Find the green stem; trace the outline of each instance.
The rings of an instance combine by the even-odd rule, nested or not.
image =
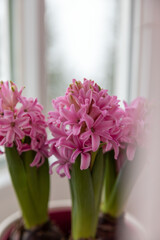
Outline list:
[[[31,151],[25,152],[20,156],[15,147],[5,149],[9,170],[12,181],[21,209],[26,229],[27,228],[30,229],[47,221],[48,220],[47,207],[48,209],[49,186],[49,169],[48,162],[47,158],[45,162],[40,168],[34,167],[30,167],[30,163],[34,160],[35,152]]]
[[[107,213],[108,209],[108,204],[109,198],[111,194],[116,178],[117,177],[116,164],[114,157],[114,152],[113,150],[104,154],[105,164],[104,182],[103,185],[103,192],[101,210],[103,213]]]
[[[144,166],[144,161],[135,157],[136,158],[132,161],[130,161],[126,160],[121,169],[116,180],[114,185],[108,202],[106,206],[106,213],[107,213],[114,217],[119,217],[124,211],[130,194],[136,182],[136,181],[140,174]]]
[[[103,169],[104,171],[103,162],[103,156],[101,148],[96,157],[95,162],[92,169],[80,170],[80,155],[76,160],[72,167],[70,183],[71,192],[72,200],[72,238],[75,240],[82,238],[94,238],[96,233],[97,224],[99,208],[103,178]]]
[[[110,196],[115,182],[116,180],[117,174],[116,167],[116,163],[114,157],[114,152],[113,150],[104,154],[105,165],[104,176],[103,188],[102,199],[101,210],[103,213],[107,213],[108,209],[107,207],[109,199]]]
[[[100,210],[101,196],[102,190],[104,179],[104,165],[105,161],[104,160],[104,156],[102,150],[101,148],[96,155],[96,159],[95,161],[91,172],[92,178],[93,187],[94,193],[95,203],[95,207],[97,215],[97,219],[98,221],[99,208]]]

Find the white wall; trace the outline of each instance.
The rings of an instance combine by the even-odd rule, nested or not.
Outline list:
[[[147,97],[151,102],[152,109],[151,118],[151,132],[149,140],[149,146],[147,150],[147,156],[142,156],[146,162],[146,167],[138,180],[130,198],[128,205],[128,209],[143,223],[147,232],[148,240],[154,239],[156,240],[160,239],[160,230],[159,226],[160,220],[160,171],[159,146],[160,142],[159,138],[160,134],[160,68],[160,1],[154,0],[137,0],[136,3],[139,7],[140,11],[140,17],[139,22],[136,22],[134,29],[134,35],[136,35],[136,41],[138,41],[138,49],[134,48],[136,52],[134,62],[137,66],[137,71],[133,73],[136,78],[132,79],[133,88],[132,89],[132,93]],[[133,66],[134,70],[135,66]]]

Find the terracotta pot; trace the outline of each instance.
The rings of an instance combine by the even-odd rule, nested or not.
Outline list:
[[[70,232],[71,226],[70,222],[71,218],[71,205],[70,201],[55,201],[50,204],[51,207],[49,213],[50,219],[54,221],[63,231],[64,233],[69,234]],[[124,232],[130,235],[129,239],[128,237],[125,238],[121,230],[120,232],[121,232],[118,238],[118,240],[128,240],[132,239],[137,240],[142,240],[146,239],[146,235],[145,232],[143,228],[136,219],[134,219],[131,215],[127,214],[125,216],[125,225]],[[18,212],[5,219],[1,224],[0,222],[0,240],[8,240],[8,238],[17,221],[21,218],[20,213]]]

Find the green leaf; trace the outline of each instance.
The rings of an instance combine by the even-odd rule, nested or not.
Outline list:
[[[114,157],[114,152],[113,150],[104,154],[105,168],[104,178],[103,189],[103,195],[102,204],[101,208],[102,212],[107,213],[107,206],[109,199],[110,196],[113,189],[113,187],[115,183],[117,175],[116,164]]]
[[[76,160],[72,167],[70,183],[71,190],[72,196],[72,236],[74,240],[81,238],[85,238],[94,237],[95,235],[95,228],[94,230],[95,222],[94,224],[95,218],[94,216],[95,212],[95,207],[94,194],[90,169],[82,170],[80,170],[80,155]]]
[[[92,167],[93,168],[96,157],[99,150],[99,149],[95,152],[91,152],[91,159],[90,168],[92,171]]]
[[[142,170],[144,167],[145,162],[137,157],[135,157],[135,159],[131,161],[126,160],[124,164],[119,173],[113,188],[107,207],[107,213],[114,217],[117,217],[121,215],[125,209],[129,196],[135,184],[137,179],[142,171]]]
[[[40,197],[41,201],[40,202],[39,207],[41,210],[43,214],[47,213],[47,219],[48,217],[48,206],[50,190],[50,183],[49,166],[48,160],[46,157],[45,162],[42,166],[38,168],[39,172],[38,170],[38,175],[39,187]]]
[[[82,238],[94,238],[96,233],[98,217],[102,186],[104,173],[103,156],[102,149],[100,149],[96,155],[94,161],[93,167],[85,170],[80,170],[80,156],[76,159],[75,164],[72,165],[70,184],[72,200],[72,237],[74,240]]]
[[[47,167],[44,174],[41,168],[41,170],[42,171],[39,178],[36,177],[39,176],[39,171],[40,169],[32,168],[28,164],[33,161],[35,155],[36,154],[31,151],[25,153],[27,154],[23,154],[23,158],[19,154],[16,149],[15,146],[11,148],[5,148],[5,149],[8,165],[9,170],[14,188],[21,208],[26,228],[31,228],[44,222],[47,220],[46,203],[47,202],[43,203],[43,198],[41,196],[42,194],[42,189],[40,194],[40,191],[39,193],[40,184],[43,173],[45,178],[46,177],[47,173],[46,174]],[[43,204],[46,206],[45,207],[45,212],[44,214],[44,209]],[[40,183],[38,181],[40,178]],[[46,196],[44,198],[45,200]],[[45,179],[43,180],[46,181]]]
[[[48,213],[47,215],[48,209],[49,189],[49,172],[48,159],[46,159],[45,163],[40,167],[31,167],[30,165],[32,162],[36,154],[34,151],[29,151],[22,153],[21,157],[26,171],[27,180],[30,191],[34,204],[39,220],[42,219],[41,221],[45,222],[48,218]]]
[[[99,150],[96,156],[93,167],[91,172],[92,176],[93,187],[95,200],[95,206],[97,214],[98,214],[99,210],[100,203],[101,199],[101,195],[103,183],[104,177],[104,159],[102,149],[99,149]]]

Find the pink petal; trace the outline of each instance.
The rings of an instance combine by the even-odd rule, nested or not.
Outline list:
[[[83,118],[84,121],[86,122],[87,126],[89,129],[93,126],[94,122],[93,118],[87,114],[85,114]]]
[[[105,131],[113,127],[114,124],[112,120],[108,120],[108,121],[99,122],[98,126],[97,127],[98,132],[103,131]]]
[[[55,145],[52,145],[51,148],[51,154],[53,154],[57,159],[61,159],[60,152],[59,154],[58,148],[55,147]]]
[[[100,113],[99,107],[94,104],[93,104],[90,112],[90,116],[94,119],[96,119]]]
[[[64,172],[64,166],[65,165],[59,165],[56,170],[57,173],[62,177],[66,176],[65,175],[65,173],[63,172],[60,172],[63,170]]]
[[[12,128],[7,132],[6,139],[8,143],[12,143],[13,142],[15,137],[15,133]]]
[[[69,180],[71,177],[69,170],[69,165],[66,163],[64,166],[64,172],[65,174],[68,178]]]
[[[99,149],[100,141],[100,137],[97,135],[92,134],[92,150],[93,152],[97,151],[98,147]]]
[[[0,119],[0,125],[10,126],[10,121],[9,123],[8,119]]]
[[[114,156],[115,159],[117,159],[119,154],[119,147],[117,143],[112,141],[113,148],[115,153]]]
[[[107,152],[111,150],[112,148],[112,146],[111,142],[107,142],[105,149],[105,152]]]
[[[20,118],[16,119],[16,123],[17,123],[19,127],[23,127],[24,126],[29,125],[29,117],[22,117],[24,118]]]
[[[16,140],[16,144],[19,146],[17,147],[18,151],[22,152],[26,152],[27,151],[32,150],[31,146],[27,144],[23,144],[22,146],[18,145],[17,142]]]
[[[40,160],[37,165],[37,167],[39,167],[43,165],[45,161],[45,158],[43,154],[41,152],[40,155],[41,153]]]
[[[74,149],[75,147],[74,143],[71,141],[67,139],[66,141],[65,137],[61,137],[57,143],[56,146],[59,145],[57,146],[62,146],[66,147],[70,149]]]
[[[62,108],[60,112],[61,116],[62,116],[67,120],[76,121],[77,116],[75,116],[77,115],[68,110],[63,108],[63,110]]]
[[[41,155],[38,151],[33,161],[30,165],[32,167],[37,166],[39,164],[41,157]]]
[[[99,116],[96,120],[94,124],[94,127],[98,126],[102,121],[104,118],[104,116],[102,114],[100,115]]]
[[[19,136],[20,140],[21,138],[22,140],[25,135],[23,131],[17,127],[14,127],[14,128],[15,133]]]
[[[76,149],[73,153],[70,160],[71,163],[74,163],[76,159],[81,152],[79,149]]]
[[[65,135],[64,131],[60,129],[59,128],[54,126],[55,125],[50,125],[49,127],[51,131],[53,136],[56,137],[61,137]]]
[[[3,112],[2,101],[1,97],[0,100],[0,112]]]
[[[4,146],[2,145],[6,144],[7,141],[5,137],[1,139],[3,140],[0,141],[0,146]]]
[[[82,170],[86,169],[90,166],[90,162],[91,158],[89,153],[81,153],[81,162],[80,169]]]
[[[73,125],[73,127],[72,131],[73,135],[78,135],[80,132],[81,126],[77,125]]]
[[[53,174],[53,167],[58,164],[59,164],[59,161],[56,161],[52,163],[49,168],[49,174]]]
[[[80,139],[84,141],[85,141],[90,137],[92,133],[91,130],[89,130],[85,132],[80,135]]]

